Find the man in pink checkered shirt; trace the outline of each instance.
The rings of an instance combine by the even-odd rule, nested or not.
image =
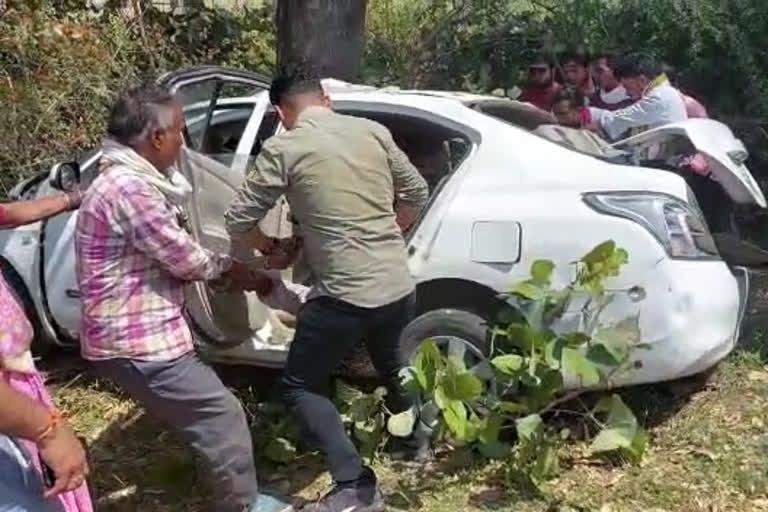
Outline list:
[[[229,278],[244,288],[267,294],[275,282],[265,273],[251,271],[226,255],[212,253],[199,245],[182,227],[181,210],[192,189],[180,173],[170,171],[179,156],[184,121],[182,105],[172,94],[151,84],[127,90],[112,108],[98,176],[86,193],[78,215],[75,243],[77,262],[76,269],[82,300],[81,344],[83,357],[91,362],[96,372],[116,383],[152,414],[180,432],[207,466],[214,495],[212,509],[218,512],[288,512],[293,507],[258,490],[250,432],[242,406],[213,371],[196,356],[190,329],[183,316],[184,289],[187,282]]]

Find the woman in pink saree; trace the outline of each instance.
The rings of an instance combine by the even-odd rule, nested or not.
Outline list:
[[[93,507],[85,480],[88,470],[84,449],[62,415],[55,407],[40,375],[33,363],[30,347],[34,334],[33,328],[9,285],[0,276],[0,511],[39,512],[93,512]],[[80,199],[79,191],[36,200],[0,205],[0,229],[14,227],[38,221],[78,206]]]

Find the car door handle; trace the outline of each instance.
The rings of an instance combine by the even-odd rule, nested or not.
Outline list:
[[[81,298],[81,294],[79,290],[73,289],[66,289],[65,294],[68,298],[77,299]]]

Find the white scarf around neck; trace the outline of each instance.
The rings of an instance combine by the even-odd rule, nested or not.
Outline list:
[[[103,143],[101,160],[99,164],[101,172],[113,166],[120,166],[123,172],[131,173],[139,177],[154,187],[172,204],[176,206],[183,206],[191,196],[193,189],[188,180],[176,168],[169,177],[159,171],[156,167],[131,148],[120,143],[108,137]]]

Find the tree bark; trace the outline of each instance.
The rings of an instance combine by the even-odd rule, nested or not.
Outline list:
[[[330,77],[350,81],[360,78],[361,62],[364,42],[365,16],[368,0],[278,0],[277,6],[278,50],[278,66],[284,69],[296,65],[308,66],[323,78]]]

